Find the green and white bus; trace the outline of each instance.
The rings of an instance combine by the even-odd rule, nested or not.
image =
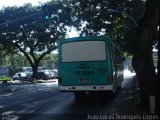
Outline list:
[[[123,59],[124,59],[123,55],[118,47],[116,47],[113,43],[108,37],[104,36],[100,36],[94,37],[96,36],[89,37],[84,37],[70,38],[62,40],[59,42],[59,46],[58,51],[59,49],[58,66],[58,78],[59,90],[62,91],[70,91],[74,92],[75,96],[78,97],[83,95],[86,93],[94,91],[110,91],[114,94],[120,86],[123,80]]]

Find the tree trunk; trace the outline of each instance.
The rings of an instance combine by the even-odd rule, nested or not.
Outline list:
[[[149,0],[147,0],[146,3],[146,9],[144,16],[141,20],[138,26],[137,31],[137,38],[135,44],[135,54],[134,52],[132,63],[136,73],[138,81],[139,81],[140,93],[141,106],[147,110],[148,112],[150,109],[149,96],[155,96],[155,84],[157,79],[153,62],[152,55],[152,48],[154,40],[153,38],[153,34],[157,27],[158,22],[159,8],[159,0],[153,0],[155,1]]]
[[[157,78],[158,78],[157,83],[156,83],[156,113],[160,115],[160,40],[158,35],[158,64],[157,64],[157,71],[158,71]],[[160,20],[160,19],[159,19]],[[159,22],[160,22],[160,21]]]
[[[36,64],[32,64],[32,69],[33,73],[32,77],[34,81],[35,80],[37,75],[38,68],[38,64],[34,63]]]

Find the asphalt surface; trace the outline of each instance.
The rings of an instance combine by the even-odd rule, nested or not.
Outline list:
[[[64,92],[60,92],[58,89],[57,80],[44,81],[40,81],[35,83],[27,83],[29,82],[21,83],[16,82],[5,84],[0,84],[0,119],[5,120],[48,120],[80,120],[97,119],[101,119],[105,120],[110,119],[123,119],[124,116],[119,116],[122,114],[140,114],[140,112],[137,108],[137,104],[139,103],[138,88],[137,81],[131,77],[126,77],[123,82],[120,91],[114,96],[109,96],[104,98],[104,96],[97,94],[90,96],[79,102],[76,101],[73,93]]]

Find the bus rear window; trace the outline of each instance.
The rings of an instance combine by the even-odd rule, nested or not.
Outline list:
[[[106,49],[105,42],[103,41],[82,41],[78,42],[66,43],[62,44],[61,53],[62,62],[72,62],[89,61],[99,61],[106,60]]]

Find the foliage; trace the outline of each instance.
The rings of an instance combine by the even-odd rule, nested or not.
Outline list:
[[[74,21],[74,26],[77,27],[77,30],[82,31],[81,34],[82,36],[95,35],[106,34],[116,43],[120,46],[123,51],[126,51],[132,53],[134,48],[133,49],[133,44],[135,40],[135,38],[136,26],[134,22],[138,23],[138,22],[143,14],[144,9],[144,5],[143,1],[139,0],[86,0],[70,0],[66,0],[66,4],[72,8],[72,12],[71,14]],[[107,9],[111,9],[116,11],[117,12],[112,12]],[[134,19],[134,20],[133,22],[132,19]]]
[[[0,81],[7,81],[11,80],[11,78],[6,76],[0,76]]]
[[[51,9],[50,14],[51,12],[51,18],[47,20],[45,19],[43,14],[41,10],[43,8],[40,6],[34,7],[30,4],[26,4],[25,6],[19,7],[13,6],[15,7],[9,7],[5,8],[0,11],[0,18],[1,16],[0,23],[0,42],[7,51],[11,53],[13,52],[16,53],[23,53],[23,54],[28,60],[33,69],[34,73],[35,73],[40,62],[43,58],[46,55],[52,51],[57,48],[55,42],[59,39],[64,37],[66,33],[66,26],[70,26],[70,20],[71,20],[68,14],[68,9],[62,6],[64,5],[60,2],[51,1],[53,2],[49,3]]]
[[[24,55],[20,54],[8,54],[10,55],[1,56],[0,63],[0,67],[8,67],[12,68],[15,72],[13,73],[17,72],[15,71],[23,67],[29,67],[30,65],[28,61]],[[57,67],[57,55],[52,53],[51,53],[49,54],[48,54],[43,58],[39,64],[39,66],[40,66],[45,69],[52,69]]]
[[[57,54],[56,54],[51,53],[47,55],[41,60],[40,65],[42,67],[45,69],[53,69],[57,68],[57,60],[58,62],[57,58],[58,60]]]
[[[10,55],[3,46],[3,45],[0,44],[0,52],[1,50],[0,55],[0,67],[7,67],[11,65],[10,62],[10,56],[8,55]]]

